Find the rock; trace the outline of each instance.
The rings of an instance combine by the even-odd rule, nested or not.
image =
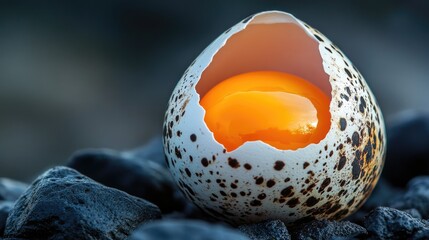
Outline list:
[[[422,177],[417,177],[411,180],[408,184],[406,193],[402,196],[394,200],[390,203],[390,207],[400,209],[400,210],[415,209],[420,213],[422,217],[426,219],[429,218],[429,176],[420,176]]]
[[[387,126],[387,150],[386,163],[383,170],[382,176],[392,183],[397,186],[404,187],[409,180],[416,176],[423,175],[429,175],[429,163],[428,159],[429,153],[429,112],[407,111],[396,116]]]
[[[284,223],[278,219],[274,221],[270,221],[261,223],[244,225],[239,226],[238,229],[246,235],[253,240],[290,240],[291,237]]]
[[[35,180],[26,192],[18,199],[7,220],[5,234],[5,238],[70,239],[81,239],[84,235],[86,239],[122,239],[128,236],[131,231],[141,224],[161,217],[160,210],[154,205],[142,199],[127,194],[121,191],[107,187],[97,183],[74,170],[66,167],[56,167],[48,171]]]
[[[425,240],[429,239],[429,229],[425,229],[423,230],[418,232],[414,234],[412,239],[417,240]]]
[[[0,238],[3,236],[6,223],[9,213],[12,209],[14,205],[14,203],[13,202],[5,201],[0,201]]]
[[[320,220],[320,221],[316,220],[311,222],[302,224],[296,227],[292,233],[292,239],[346,239],[359,238],[364,237],[367,233],[366,229],[359,225],[352,223],[348,221],[342,221],[338,222],[336,221]]]
[[[167,239],[184,240],[248,240],[248,238],[237,230],[218,224],[210,224],[202,221],[194,220],[165,220],[163,221],[157,221],[143,225],[133,232],[128,240],[163,240]]]
[[[365,219],[364,224],[369,234],[371,239],[420,239],[429,238],[429,226],[427,221],[415,218],[414,218],[409,214],[399,210],[391,208],[385,207],[378,207],[372,211]]]
[[[144,159],[135,159],[135,156],[128,153],[121,153],[116,151],[104,149],[106,150],[86,150],[80,151],[73,155],[69,161],[68,166],[77,170],[83,174],[107,186],[115,188],[126,192],[130,194],[147,200],[153,203],[159,207],[163,213],[168,213],[174,211],[182,211],[186,206],[186,200],[173,181],[169,171],[164,167],[155,162]]]
[[[153,161],[161,165],[166,168],[167,167],[165,157],[163,144],[162,140],[162,136],[158,136],[153,138],[147,143],[143,146],[129,151],[124,152],[124,154],[128,155],[133,158],[135,159],[148,160]]]
[[[422,217],[418,210],[414,209],[413,207],[412,209],[401,210],[404,212],[410,214],[413,218],[422,219]]]
[[[27,188],[28,186],[27,184],[13,180],[5,178],[0,178],[0,201],[14,201],[18,199],[23,193]]]

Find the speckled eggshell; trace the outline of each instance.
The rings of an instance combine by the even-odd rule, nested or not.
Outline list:
[[[351,214],[361,206],[371,193],[381,173],[383,167],[385,152],[385,129],[382,115],[374,97],[367,84],[359,72],[345,55],[321,33],[287,13],[276,11],[253,14],[224,33],[208,46],[186,71],[173,91],[164,120],[164,147],[168,166],[176,182],[185,195],[208,214],[233,224],[257,222],[269,219],[280,219],[289,224],[315,219],[341,219]],[[233,152],[227,152],[222,145],[215,140],[213,134],[207,127],[204,121],[205,112],[199,103],[201,97],[197,91],[196,86],[215,55],[231,36],[244,30],[248,24],[253,22],[268,24],[284,22],[298,25],[318,46],[323,66],[323,71],[327,74],[331,88],[331,127],[326,137],[320,142],[295,150],[279,150],[260,141],[247,142]]]

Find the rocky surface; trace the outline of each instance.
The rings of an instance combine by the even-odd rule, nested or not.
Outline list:
[[[242,225],[237,228],[251,239],[254,240],[273,240],[271,239],[280,240],[290,240],[290,235],[284,223],[279,220],[274,220],[276,221],[271,221],[259,223]]]
[[[369,233],[370,239],[429,239],[429,223],[425,220],[419,219],[414,217],[410,214],[396,209],[384,207],[377,207],[365,218],[364,225]]]
[[[339,222],[335,221],[331,221],[323,220],[321,221],[314,221],[297,226],[295,230],[292,235],[292,239],[297,239],[301,240],[310,239],[329,239],[342,238],[346,239],[361,238],[367,236],[367,230],[361,226],[347,221],[341,221]]]
[[[166,220],[162,221],[158,221],[143,225],[133,232],[133,234],[127,239],[132,240],[164,240],[168,239],[183,240],[249,240],[246,236],[238,231],[224,225],[216,224],[210,224],[206,222],[194,220]]]
[[[107,149],[92,149],[79,151],[72,156],[68,162],[68,166],[74,169],[104,185],[118,189],[140,198],[148,200],[158,206],[166,218],[196,218],[211,221],[213,220],[194,205],[185,199],[183,194],[173,181],[165,163],[162,143],[160,138],[156,137],[146,145],[140,148],[134,150],[123,152],[119,152]],[[162,153],[162,161],[160,156]]]
[[[112,239],[129,239],[133,240],[146,239],[220,239],[224,240],[249,239],[372,239],[429,239],[429,165],[423,160],[428,153],[423,146],[429,146],[425,139],[429,136],[429,119],[423,114],[402,115],[390,129],[388,151],[401,152],[399,156],[388,155],[385,166],[392,165],[397,167],[387,167],[373,193],[364,205],[355,213],[345,220],[340,221],[316,220],[293,226],[285,226],[283,222],[274,219],[266,222],[236,226],[228,226],[208,217],[185,199],[173,182],[166,168],[162,151],[162,142],[157,137],[147,145],[133,150],[122,152],[110,150],[89,150],[79,151],[70,158],[68,165],[78,171],[65,167],[56,167],[39,176],[30,186],[8,179],[0,179],[0,239]],[[413,146],[406,144],[414,141]],[[409,163],[413,166],[408,168]]]
[[[68,166],[95,180],[96,181],[110,187],[117,188],[130,194],[147,200],[155,204],[161,209],[163,213],[168,213],[174,211],[180,211],[184,209],[186,202],[174,183],[168,170],[163,166],[154,161],[143,158],[144,154],[139,155],[131,154],[128,152],[122,153],[111,150],[97,150],[86,150],[80,151],[73,155],[68,164]]]
[[[283,222],[279,220],[271,221],[261,223],[244,225],[238,227],[238,229],[246,235],[253,240],[287,240],[292,239],[288,231],[288,230]]]
[[[118,190],[101,185],[73,170],[65,167],[56,167],[46,172],[33,182],[27,191],[18,199],[7,220],[4,235],[7,238],[52,239],[123,239],[141,223],[147,222],[161,217],[160,210],[154,205],[142,199],[134,197]]]

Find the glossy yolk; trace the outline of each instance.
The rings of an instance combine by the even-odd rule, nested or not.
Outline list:
[[[206,111],[204,120],[208,127],[213,133],[215,138],[219,143],[223,144],[227,151],[233,151],[247,141],[262,141],[278,149],[285,150],[293,150],[304,147],[312,143],[318,143],[325,137],[330,127],[329,97],[313,84],[299,77],[289,74],[271,71],[259,71],[237,75],[223,81],[211,89],[202,99],[200,103]]]

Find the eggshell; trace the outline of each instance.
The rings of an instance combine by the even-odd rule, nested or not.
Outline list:
[[[363,77],[344,54],[322,34],[288,13],[277,11],[268,11],[250,16],[222,34],[201,53],[186,71],[174,90],[170,99],[164,121],[164,144],[166,159],[173,177],[184,194],[203,210],[215,217],[234,224],[257,222],[269,219],[280,219],[288,224],[314,219],[342,219],[357,210],[370,195],[382,171],[385,153],[385,129],[382,114],[374,97]],[[224,79],[242,73],[258,70],[270,70],[287,72],[309,80],[330,96],[331,127],[323,141],[295,150],[280,150],[260,141],[247,142],[234,151],[228,152],[214,138],[204,121],[205,111],[199,103],[202,96],[212,87]]]

